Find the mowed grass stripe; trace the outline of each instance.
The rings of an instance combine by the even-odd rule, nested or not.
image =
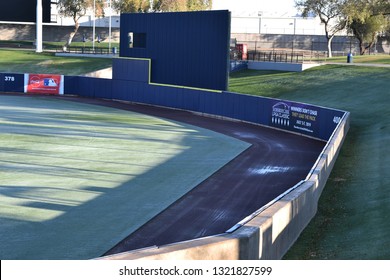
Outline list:
[[[98,257],[118,242],[194,187],[248,147],[247,143],[204,129],[126,111],[41,97],[33,97],[0,95],[0,259],[87,259]]]

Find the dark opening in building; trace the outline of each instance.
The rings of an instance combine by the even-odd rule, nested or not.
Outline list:
[[[146,33],[142,33],[130,32],[128,34],[128,44],[129,48],[146,48]]]

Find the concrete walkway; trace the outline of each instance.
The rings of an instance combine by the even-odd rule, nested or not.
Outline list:
[[[337,65],[352,66],[356,66],[373,67],[385,67],[390,68],[390,64],[383,64],[365,63],[349,63],[331,62],[320,62],[321,65]]]

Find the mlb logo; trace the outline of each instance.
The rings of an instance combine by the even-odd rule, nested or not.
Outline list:
[[[45,78],[44,81],[44,86],[47,87],[57,87],[57,85],[56,81],[52,78]]]

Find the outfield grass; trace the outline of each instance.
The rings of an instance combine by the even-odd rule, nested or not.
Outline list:
[[[53,54],[55,53],[36,53],[33,51],[9,50],[0,50],[0,72],[21,73],[33,73],[52,74],[75,75],[81,75],[112,66],[112,59],[108,58],[75,57],[58,57]]]
[[[274,97],[326,106],[351,111],[351,127],[338,159],[320,199],[318,213],[285,257],[287,259],[390,259],[390,218],[390,178],[389,174],[390,154],[390,68],[358,67],[329,65],[308,70],[302,73],[287,73],[271,71],[244,71],[232,75],[230,82],[230,91]]]
[[[248,147],[247,143],[205,129],[131,112],[43,97],[12,96],[0,95],[0,259],[89,259],[99,257],[124,238],[212,174]]]

